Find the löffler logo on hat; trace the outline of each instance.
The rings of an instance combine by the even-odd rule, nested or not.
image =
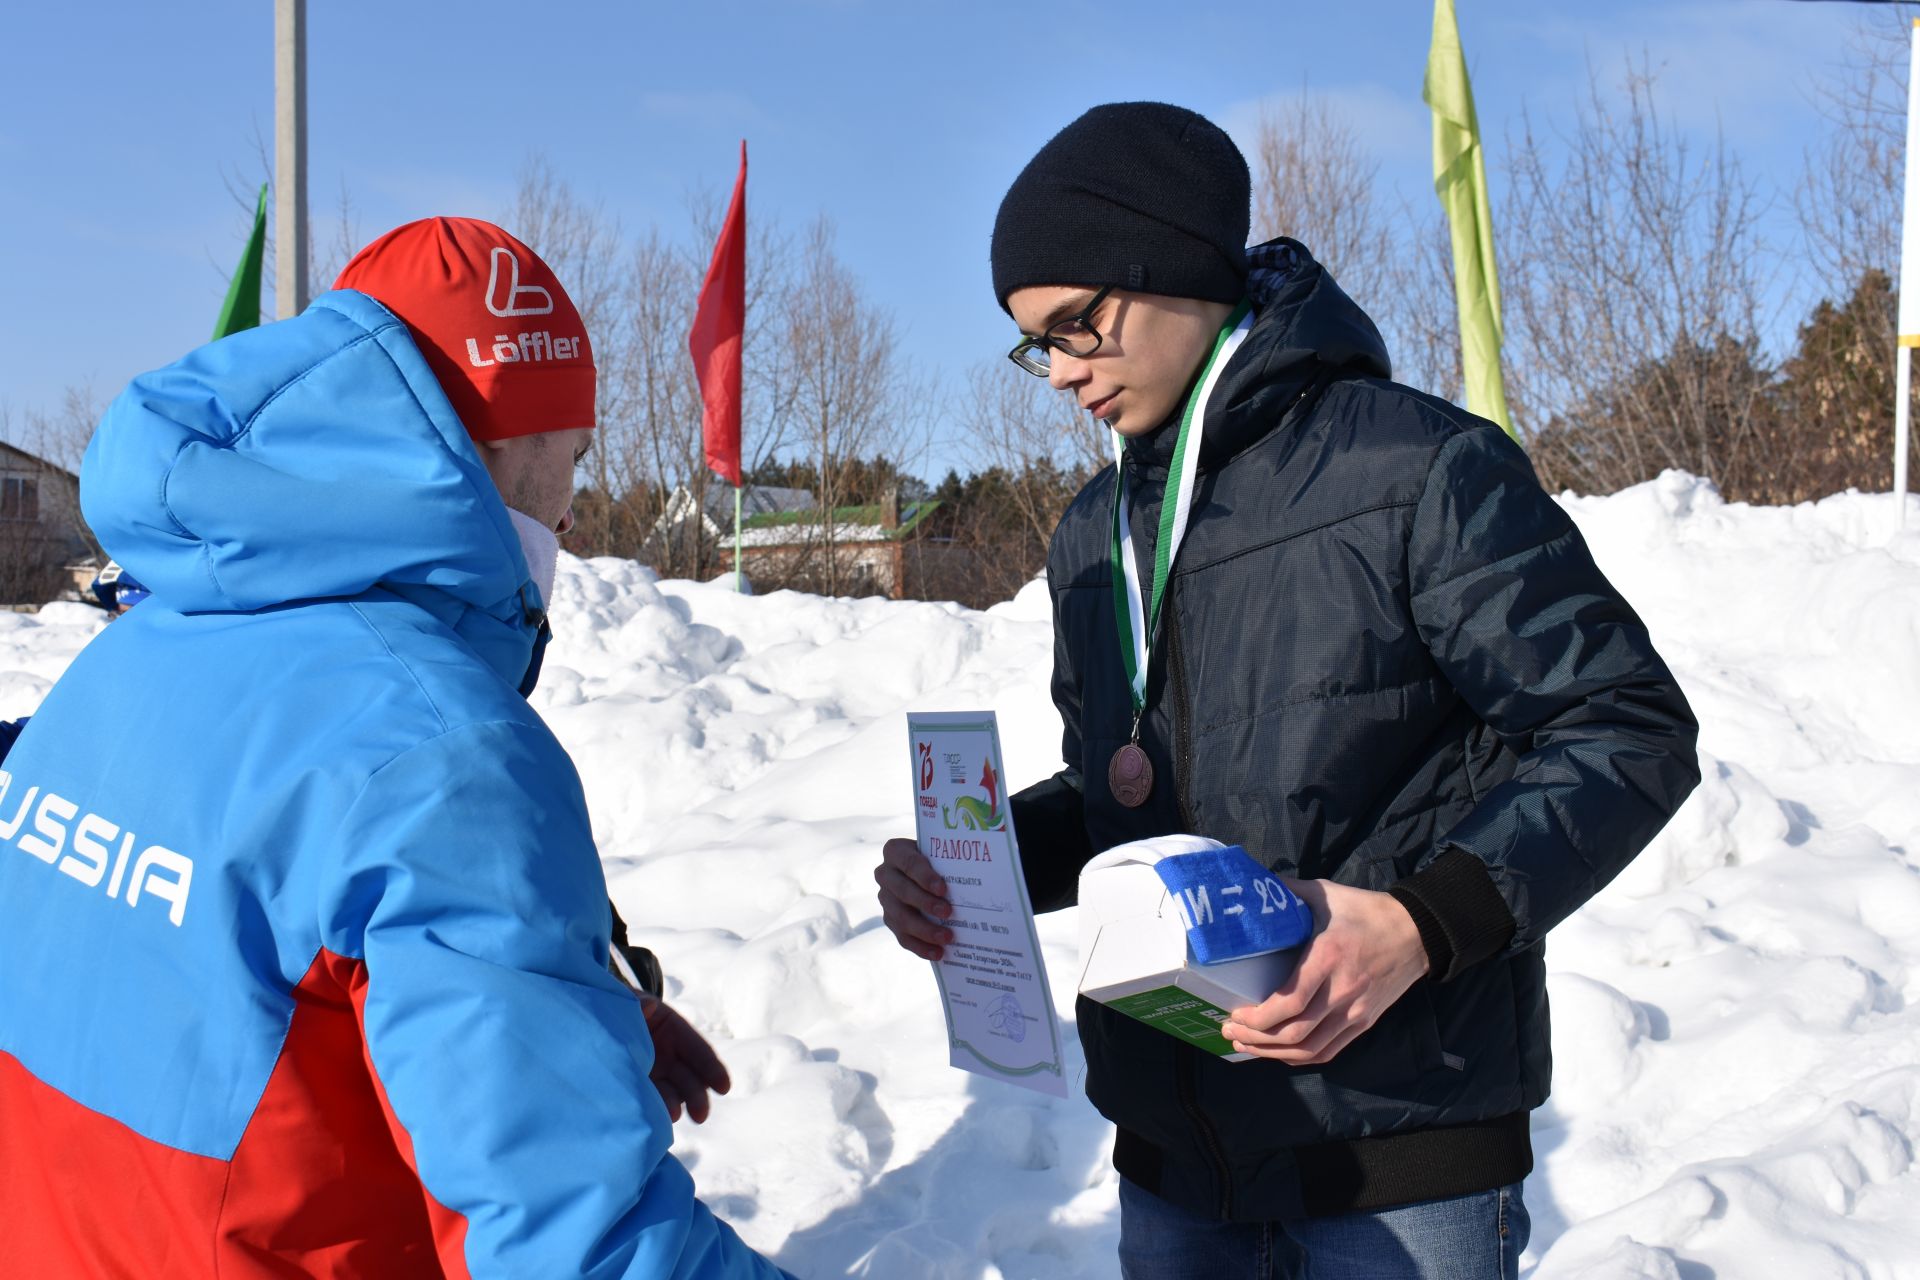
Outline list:
[[[578,313],[548,266],[526,245],[492,223],[467,218],[432,218],[398,228],[368,246],[343,270],[334,287],[360,290],[383,304],[403,321],[467,431],[477,439],[493,439],[594,425],[594,371],[590,343]]]
[[[542,287],[521,285],[519,259],[507,248],[499,247],[492,250],[486,306],[493,315],[504,318],[550,314],[554,309],[551,292]],[[500,290],[500,269],[503,260],[509,267],[508,286],[501,303],[496,304],[495,297],[502,297]],[[517,305],[522,294],[539,297],[541,303],[536,306]]]

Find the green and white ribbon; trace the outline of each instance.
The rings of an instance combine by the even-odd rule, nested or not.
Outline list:
[[[1152,643],[1157,636],[1170,573],[1188,525],[1198,471],[1198,457],[1204,433],[1206,407],[1222,372],[1250,331],[1254,315],[1243,300],[1218,333],[1204,371],[1181,416],[1163,500],[1155,552],[1150,601],[1143,604],[1137,557],[1134,553],[1125,475],[1124,438],[1111,429],[1116,469],[1112,564],[1116,615],[1135,718],[1135,734],[1144,706]]]

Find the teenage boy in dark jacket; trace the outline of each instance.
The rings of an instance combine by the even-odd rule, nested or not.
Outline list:
[[[1527,1114],[1547,1098],[1550,1070],[1543,937],[1620,871],[1665,823],[1698,780],[1694,716],[1640,620],[1598,570],[1574,524],[1541,489],[1523,452],[1496,425],[1393,381],[1377,328],[1301,245],[1285,238],[1247,251],[1249,177],[1227,135],[1193,112],[1154,103],[1096,107],[1048,142],[1016,180],[1000,207],[991,248],[996,295],[1025,334],[1014,356],[1113,428],[1118,461],[1085,488],[1061,519],[1048,557],[1065,769],[1011,802],[1032,896],[1041,911],[1074,904],[1078,871],[1094,853],[1139,838],[1189,831],[1239,845],[1285,877],[1315,912],[1315,932],[1287,983],[1260,1005],[1233,1011],[1223,1034],[1260,1060],[1229,1063],[1093,1002],[1077,1005],[1090,1099],[1115,1125],[1127,1277],[1364,1276],[1369,1279],[1514,1276],[1528,1230],[1519,1188],[1533,1165]],[[949,936],[945,886],[911,841],[894,840],[876,872],[885,920],[907,950],[935,959]]]

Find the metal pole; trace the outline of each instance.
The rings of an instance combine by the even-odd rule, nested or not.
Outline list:
[[[1905,529],[1908,483],[1908,459],[1910,446],[1911,360],[1913,349],[1903,341],[1897,351],[1896,385],[1896,416],[1894,478],[1894,492],[1897,516],[1897,527]]]
[[[306,56],[306,0],[275,0],[275,184],[276,306],[278,318],[286,319],[303,312],[308,301],[307,271],[309,262],[305,72]]]
[[[1920,163],[1920,68],[1920,18],[1914,19],[1910,39],[1908,120],[1907,124],[1900,270],[1896,332],[1898,341],[1894,485],[1897,526],[1904,529],[1906,518],[1907,464],[1909,450],[1910,366],[1912,348],[1920,343]]]
[[[737,485],[735,496],[735,552],[736,594],[743,594],[743,581],[741,561],[741,547],[742,533],[741,529],[742,509],[742,486]]]

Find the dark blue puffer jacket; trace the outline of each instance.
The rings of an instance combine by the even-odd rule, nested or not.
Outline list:
[[[1531,1170],[1527,1113],[1547,1098],[1550,1070],[1543,938],[1647,845],[1698,781],[1694,717],[1641,620],[1599,572],[1573,522],[1542,490],[1523,451],[1490,422],[1392,381],[1374,325],[1298,243],[1282,241],[1252,251],[1256,324],[1222,376],[1208,415],[1192,520],[1173,574],[1141,738],[1161,782],[1144,808],[1124,809],[1107,791],[1107,761],[1130,734],[1131,712],[1110,584],[1113,471],[1093,479],[1060,521],[1048,564],[1057,638],[1053,692],[1064,721],[1064,771],[1012,800],[1035,905],[1070,905],[1079,868],[1093,853],[1137,838],[1188,831],[1242,846],[1275,871],[1395,893],[1419,925],[1434,967],[1368,1031],[1325,1067],[1225,1062],[1085,999],[1077,1009],[1092,1101],[1119,1126],[1115,1162],[1129,1178],[1192,1210],[1238,1221],[1333,1213],[1491,1189]],[[1174,432],[1165,428],[1128,445],[1133,536],[1147,575]]]

